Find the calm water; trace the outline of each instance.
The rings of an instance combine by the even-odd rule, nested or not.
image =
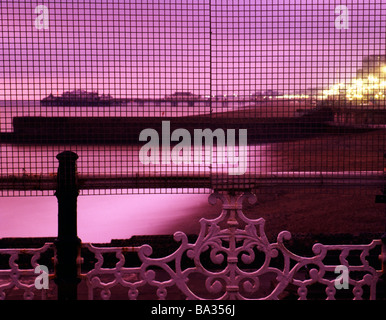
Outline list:
[[[208,211],[213,210],[207,201],[208,194],[132,194],[128,195],[81,195],[78,199],[78,225],[79,235],[83,241],[96,242],[107,242],[114,238],[128,238],[133,235],[154,234],[171,234],[177,231],[191,232],[190,226],[194,224],[198,226],[198,222],[203,213]],[[42,196],[38,197],[0,197],[0,237],[30,237],[56,236],[57,228],[57,202],[55,196]],[[0,145],[2,174],[22,174],[26,172],[30,174],[48,174],[57,172],[57,165],[56,154],[69,148],[65,146],[20,146],[7,144]],[[92,154],[88,146],[74,146],[70,150],[76,151],[79,156],[78,169],[79,173],[96,174],[128,174],[140,168],[130,162],[135,158],[133,148],[129,146],[93,146]],[[262,171],[272,170],[272,164],[269,157],[270,149],[268,144],[259,146],[249,146],[248,156],[260,160],[256,162],[259,167],[249,169]],[[167,172],[176,172],[191,171],[195,168],[179,166],[172,169],[164,167]],[[209,171],[208,167],[198,167],[195,172]],[[6,155],[17,154],[19,158]]]
[[[109,241],[114,238],[128,238],[133,235],[156,234],[171,234],[179,230],[190,233],[202,216],[216,210],[207,203],[208,194],[132,194],[122,195],[79,196],[78,201],[78,234],[83,241],[98,242]],[[209,167],[196,165],[184,166],[162,166],[144,168],[138,161],[139,146],[92,146],[80,145],[72,146],[56,145],[44,146],[40,145],[28,146],[1,144],[0,149],[0,169],[2,175],[39,174],[54,174],[57,169],[56,155],[65,150],[71,150],[79,154],[78,171],[82,174],[114,174],[123,175],[154,170],[158,172],[209,172]],[[0,237],[40,237],[57,235],[57,199],[53,196],[44,196],[40,197],[0,197]],[[112,108],[90,107],[57,107],[53,108],[41,107],[36,103],[32,102],[4,103],[0,106],[1,132],[12,132],[12,117],[17,116],[99,116],[176,115],[169,105],[156,106],[149,104],[140,109],[138,105],[118,106]],[[248,146],[248,157],[259,160],[250,170],[264,172],[272,169],[269,145]],[[204,104],[193,109],[183,106],[179,111],[179,115],[190,115],[208,112],[207,108]],[[236,106],[230,104],[222,110],[233,110]]]
[[[153,195],[123,195],[79,196],[78,201],[78,235],[85,242],[108,242],[112,239],[128,238],[133,235],[170,234],[180,230],[189,233],[192,229],[186,226],[198,226],[198,222],[203,213],[214,209],[207,202],[208,195],[201,194],[197,195],[182,194],[176,195],[155,194]],[[0,237],[38,237],[57,236],[57,199],[53,196],[46,196],[42,197],[6,197],[0,198]]]

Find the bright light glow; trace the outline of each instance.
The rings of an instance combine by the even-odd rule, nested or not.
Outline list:
[[[323,98],[328,99],[342,99],[343,95],[348,101],[358,100],[365,101],[363,102],[384,99],[385,97],[386,81],[380,81],[380,79],[373,75],[370,75],[366,78],[351,79],[351,83],[340,83],[332,85],[329,89],[323,91]]]
[[[285,94],[281,96],[276,97],[279,99],[308,99],[311,97],[308,95],[303,95],[305,94],[297,95],[291,95]]]

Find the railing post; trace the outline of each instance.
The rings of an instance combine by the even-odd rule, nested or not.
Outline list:
[[[384,220],[385,227],[385,231],[381,237],[382,244],[381,247],[381,253],[379,257],[379,258],[381,262],[381,277],[383,284],[383,290],[385,290],[386,292],[386,167],[385,162],[386,158],[386,154],[385,152],[383,156],[384,162],[384,175],[385,181],[383,189],[382,195],[378,195],[376,198],[376,203],[384,203],[385,205],[385,222]]]
[[[386,233],[384,233],[381,238],[382,243],[380,259],[381,259],[382,267],[382,273],[386,278]],[[385,280],[386,282],[386,279]]]
[[[57,253],[57,259],[55,271],[55,282],[58,288],[58,300],[77,300],[77,286],[80,281],[78,267],[78,261],[80,250],[80,246],[81,242],[77,235],[77,204],[78,190],[76,178],[76,162],[78,155],[68,150],[57,155],[59,161],[59,165],[57,177],[57,189],[55,194],[58,200],[58,236],[55,242]]]
[[[384,184],[382,192],[382,195],[376,195],[375,202],[378,203],[384,203],[385,205],[385,213],[384,218],[385,234],[386,236],[386,162],[385,164],[386,158],[386,153],[384,153],[383,157],[384,161],[384,165],[382,166],[384,167],[383,174],[384,180]]]

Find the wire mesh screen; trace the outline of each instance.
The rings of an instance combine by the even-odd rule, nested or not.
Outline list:
[[[309,191],[312,185],[328,182],[346,192],[351,184],[365,188],[379,184],[383,169],[386,79],[385,26],[386,1],[238,1],[216,0],[112,1],[1,1],[0,132],[1,195],[53,193],[49,186],[57,171],[57,154],[68,149],[78,154],[77,171],[87,186],[81,193],[160,193],[205,192],[211,189],[259,189],[263,186],[295,185]]]

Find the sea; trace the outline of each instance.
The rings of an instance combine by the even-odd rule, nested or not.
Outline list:
[[[184,190],[153,190],[149,188],[146,192],[142,191],[124,193],[111,191],[106,194],[96,194],[89,192],[78,197],[78,236],[85,242],[108,242],[112,239],[125,239],[137,235],[172,234],[177,231],[182,231],[187,233],[196,232],[199,220],[206,215],[212,216],[218,208],[209,205],[208,198],[210,191],[195,193]],[[140,169],[138,158],[140,146],[116,145],[26,145],[7,143],[0,144],[0,168],[2,176],[17,175],[48,175],[56,173],[58,163],[55,156],[62,151],[69,150],[78,153],[77,169],[80,174],[95,175],[120,175],[131,174]],[[178,108],[166,102],[161,103],[147,102],[141,104],[134,102],[108,107],[96,106],[40,106],[40,101],[1,101],[0,106],[0,129],[1,133],[12,132],[12,119],[18,116],[31,116],[102,117],[157,116],[175,117],[239,110],[246,107],[247,102],[230,102],[225,104],[221,102],[212,104],[212,111],[205,102],[196,102],[194,108],[186,102],[179,102]],[[57,199],[52,195],[34,196],[13,194],[13,196],[1,196],[0,201],[0,238],[9,237],[55,237],[57,233]],[[248,159],[255,159],[253,170],[261,172],[271,170],[270,144],[248,145]],[[192,165],[174,167],[160,166],[156,167],[164,174],[172,172],[194,171],[201,173],[209,172],[212,168]]]

